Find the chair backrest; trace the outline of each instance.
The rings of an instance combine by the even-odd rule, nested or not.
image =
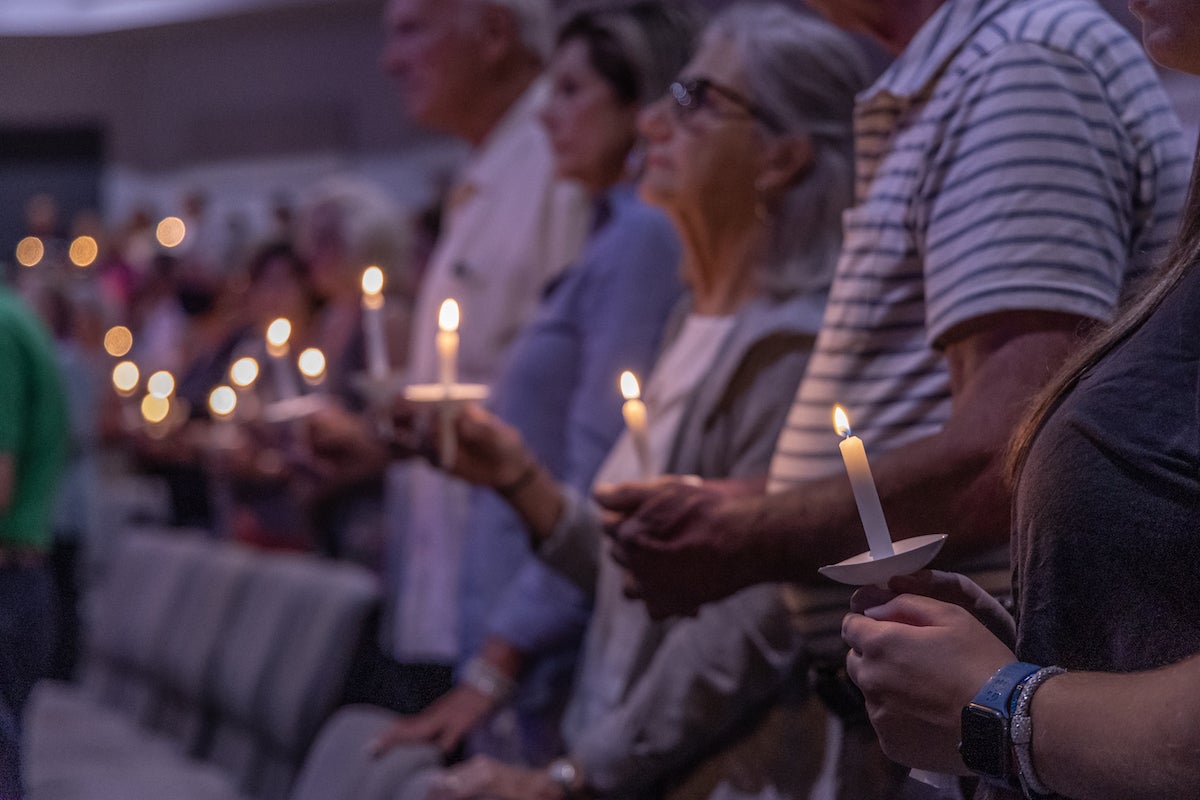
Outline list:
[[[207,758],[231,771],[243,792],[267,800],[286,797],[305,751],[317,729],[339,701],[366,627],[378,608],[379,591],[375,577],[358,567],[306,556],[286,555],[261,556],[252,569],[240,609],[222,638],[216,663],[214,692],[217,720]]]
[[[166,632],[159,673],[162,689],[160,700],[152,725],[183,753],[196,754],[204,744],[205,712],[214,702],[212,677],[222,637],[241,607],[241,602],[255,558],[247,549],[237,545],[210,543],[201,553],[178,605],[172,624]]]
[[[375,706],[355,705],[340,708],[322,728],[305,761],[289,800],[394,800],[398,791],[414,774],[434,768],[440,763],[440,753],[432,745],[417,745],[394,748],[376,759],[370,752],[370,745],[399,715]]]
[[[120,536],[113,564],[101,589],[89,634],[85,684],[93,688],[104,702],[124,710],[139,721],[146,722],[155,706],[159,689],[156,676],[164,651],[166,638],[200,556],[209,543],[185,530],[130,530]]]

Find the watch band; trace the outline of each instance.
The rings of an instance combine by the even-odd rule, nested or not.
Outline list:
[[[1006,719],[1010,718],[1015,708],[1017,697],[1015,690],[1031,675],[1039,671],[1040,666],[1024,662],[1014,662],[999,669],[981,688],[973,699],[971,703],[998,711]]]
[[[965,765],[988,782],[1012,790],[1019,790],[1019,785],[1013,764],[1010,721],[1018,688],[1028,677],[1039,670],[1039,666],[1022,662],[1015,662],[998,669],[980,689],[971,702],[964,706],[962,713],[962,729],[959,751]]]
[[[1064,668],[1052,666],[1040,669],[1022,683],[1017,696],[1010,728],[1011,739],[1017,762],[1018,774],[1022,789],[1027,797],[1037,798],[1053,796],[1051,790],[1043,784],[1037,776],[1033,763],[1032,745],[1033,731],[1030,712],[1034,694],[1042,683],[1050,677],[1067,672]]]

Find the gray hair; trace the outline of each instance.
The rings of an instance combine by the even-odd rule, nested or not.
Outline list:
[[[479,11],[488,6],[503,8],[510,12],[515,20],[520,43],[543,64],[547,62],[553,51],[555,36],[555,22],[553,10],[549,0],[463,0],[464,8]]]
[[[814,147],[813,163],[807,172],[776,205],[764,279],[764,289],[777,296],[828,288],[841,249],[842,212],[852,204],[854,191],[853,116],[854,97],[871,83],[870,65],[858,44],[847,34],[820,19],[777,4],[739,4],[715,16],[705,32],[705,38],[719,37],[732,43],[741,59],[751,99],[787,134],[810,136]]]

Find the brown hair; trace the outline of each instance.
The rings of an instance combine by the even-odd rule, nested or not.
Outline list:
[[[1009,450],[1007,462],[1007,476],[1014,491],[1034,440],[1050,413],[1088,371],[1144,324],[1200,258],[1200,145],[1198,145],[1189,191],[1178,233],[1164,262],[1154,276],[1146,282],[1147,292],[1128,306],[1109,326],[1102,328],[1079,352],[1069,359],[1058,374],[1040,394],[1020,426]]]

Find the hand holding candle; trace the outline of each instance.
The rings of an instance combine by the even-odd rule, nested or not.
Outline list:
[[[384,273],[378,266],[370,266],[364,271],[361,282],[363,294],[363,324],[368,371],[370,378],[374,381],[386,381],[390,372],[383,316],[384,300],[382,292],[384,285]]]
[[[642,478],[647,480],[653,476],[653,468],[651,464],[648,436],[647,411],[645,404],[640,398],[640,388],[636,376],[631,371],[625,370],[620,377],[620,388],[625,401],[622,407],[622,413],[636,453]]]

